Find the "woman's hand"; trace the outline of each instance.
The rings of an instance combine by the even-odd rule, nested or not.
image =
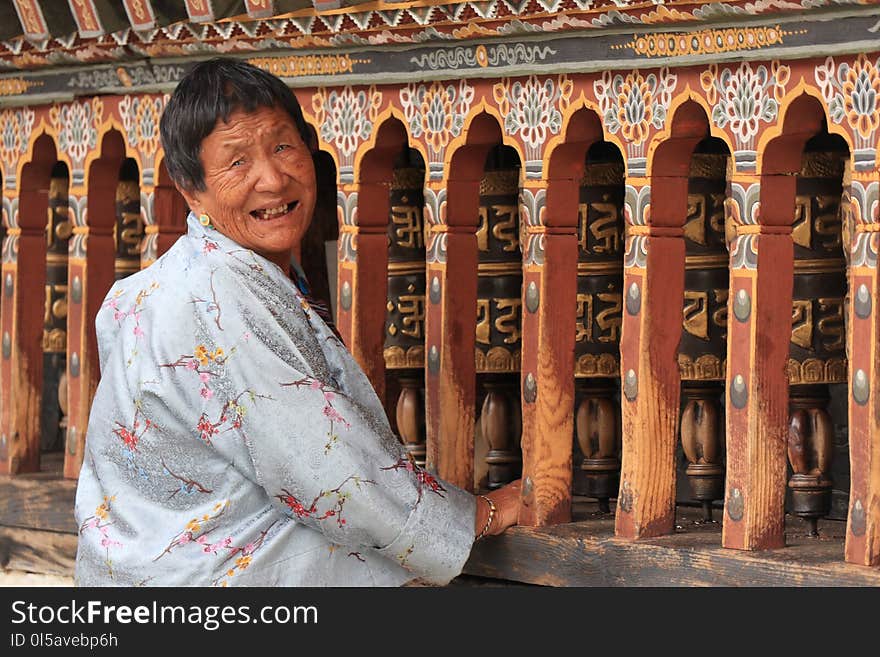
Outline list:
[[[496,505],[496,511],[492,519],[492,523],[485,535],[499,535],[509,527],[516,524],[520,505],[521,480],[517,479],[501,488],[485,494]],[[475,526],[475,536],[479,536],[485,526],[489,516],[490,509],[487,502],[478,496],[476,501],[477,507]]]

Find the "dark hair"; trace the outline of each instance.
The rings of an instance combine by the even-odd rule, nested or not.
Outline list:
[[[166,169],[171,180],[187,191],[205,191],[204,169],[199,156],[202,141],[213,131],[218,119],[228,120],[229,115],[236,110],[253,111],[260,107],[279,106],[288,112],[304,141],[309,144],[310,136],[299,103],[292,92],[283,81],[271,74],[241,60],[217,58],[197,64],[180,82],[168,102],[160,121],[160,134]]]

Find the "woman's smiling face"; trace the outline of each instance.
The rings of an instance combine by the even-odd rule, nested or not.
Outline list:
[[[205,191],[181,191],[193,211],[198,215],[207,214],[213,227],[242,246],[252,250],[287,270],[292,252],[299,260],[300,245],[311,220],[316,198],[316,181],[312,155],[289,114],[284,109],[277,107],[259,107],[253,112],[233,111],[226,122],[219,119],[212,132],[201,142],[200,159],[204,169]]]

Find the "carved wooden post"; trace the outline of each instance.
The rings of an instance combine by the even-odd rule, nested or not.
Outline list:
[[[853,233],[850,277],[849,348],[849,430],[851,487],[845,550],[846,562],[866,565],[880,565],[880,396],[875,391],[880,390],[880,367],[876,355],[877,346],[880,342],[880,322],[877,317],[880,304],[880,282],[878,272],[878,252],[880,248],[880,171],[868,169],[852,171],[852,179],[845,198],[845,208]]]
[[[42,300],[45,295],[45,224],[48,204],[47,189],[31,188],[23,174],[19,197],[19,222],[8,229],[4,247],[2,321],[3,430],[5,454],[2,465],[2,473],[15,474],[40,471],[40,419],[43,368],[42,335],[43,305],[29,300]],[[49,170],[33,173],[48,181]]]
[[[616,148],[605,142],[599,142],[589,149],[579,192],[578,217],[578,261],[575,346],[575,375],[578,379],[579,402],[576,419],[576,432],[583,460],[575,466],[584,471],[585,495],[598,498],[600,511],[609,512],[609,498],[616,497],[620,484],[620,414],[618,398],[620,365],[619,348],[623,306],[624,163]]]
[[[597,499],[600,512],[610,513],[609,499],[616,495],[619,489],[619,479],[621,440],[619,421],[619,409],[614,396],[616,387],[602,380],[578,379],[576,385],[577,395],[581,400],[577,408],[575,429],[578,442],[583,458],[579,467],[586,473],[586,495]]]
[[[148,266],[172,246],[175,241],[186,231],[186,218],[189,211],[185,201],[168,178],[164,163],[158,169],[157,184],[153,187],[144,185],[142,197],[148,199],[150,205],[140,208],[145,220],[143,246],[141,253],[141,268]]]
[[[726,547],[744,549],[765,549],[783,546],[783,506],[785,486],[785,437],[787,433],[788,384],[784,368],[788,353],[793,257],[789,233],[794,200],[793,178],[767,175],[763,178],[737,173],[731,179],[731,193],[727,207],[731,232],[735,235],[731,248],[730,294],[732,311],[728,324],[726,496],[722,543]],[[767,208],[766,200],[777,198],[772,189],[775,185],[785,185],[790,199],[786,206],[776,211],[775,223],[758,224],[757,207]]]
[[[782,133],[760,149],[756,175],[737,172],[732,180],[727,219],[734,242],[731,248],[731,274],[730,293],[732,313],[728,325],[727,438],[727,477],[722,542],[725,547],[752,550],[784,546],[784,500],[786,481],[786,438],[788,434],[788,380],[785,369],[789,352],[793,275],[792,225],[795,214],[796,182],[806,141],[821,130],[823,113],[816,100],[802,94],[788,106]]]
[[[572,435],[574,427],[574,356],[577,253],[574,215],[542,216],[545,198],[545,181],[527,181],[523,194],[523,205],[528,211],[524,218],[525,227],[523,291],[524,299],[522,369],[522,427],[523,491],[519,519],[520,524],[537,526],[568,522],[571,517]],[[573,207],[577,200],[577,179],[569,183]],[[564,190],[547,191],[551,194],[565,194]]]
[[[2,302],[0,306],[0,329],[2,333],[2,356],[0,360],[0,389],[2,396],[0,423],[0,473],[13,474],[40,471],[40,427],[43,381],[43,350],[42,345],[46,272],[46,231],[49,202],[48,192],[53,167],[57,161],[55,147],[50,137],[42,136],[34,143],[32,160],[23,166],[15,189],[5,189],[4,208],[8,228],[3,247],[2,282]]]
[[[693,499],[702,502],[705,521],[712,521],[712,500],[723,498],[723,465],[724,443],[721,406],[725,373],[728,278],[728,259],[724,239],[724,206],[728,157],[726,153],[710,152],[697,152],[691,157],[687,212],[684,229],[685,247],[685,284],[682,335],[678,358],[682,381],[682,412],[680,428],[683,451],[689,463],[685,472],[690,484]]]
[[[468,490],[473,489],[473,468],[475,397],[475,321],[474,312],[477,296],[477,249],[475,232],[477,225],[476,201],[480,178],[468,176],[455,180],[431,180],[426,183],[425,194],[426,218],[429,224],[426,277],[428,289],[428,302],[426,308],[426,389],[425,397],[427,448],[426,464],[428,468],[448,481]]]
[[[674,453],[679,411],[680,379],[677,362],[677,352],[681,328],[681,302],[684,286],[684,245],[681,227],[649,223],[646,208],[650,204],[651,186],[646,178],[628,177],[626,191],[627,233],[624,263],[624,304],[621,346],[623,455],[615,527],[616,536],[632,539],[666,534],[673,530],[675,507],[675,478]],[[683,204],[686,199],[686,176],[683,189],[669,189],[664,192],[679,195]]]
[[[390,217],[388,228],[388,289],[384,356],[386,371],[397,376],[401,389],[396,405],[396,417],[398,433],[418,465],[424,466],[426,457],[423,392],[425,354],[424,343],[425,293],[425,255],[423,209],[424,168],[409,162],[407,157],[406,166],[396,166],[392,179]]]
[[[840,211],[843,175],[848,153],[835,148],[836,140],[825,134],[808,141],[797,183],[796,208],[792,235],[794,244],[794,275],[791,348],[788,370],[791,415],[788,439],[788,454],[793,473],[788,485],[792,495],[792,512],[810,521],[810,535],[818,535],[817,520],[830,512],[832,491],[831,466],[833,453],[834,427],[827,406],[829,399],[828,384],[846,383],[845,329],[846,263],[844,257]]]
[[[337,288],[338,328],[346,345],[367,375],[379,398],[384,401],[385,369],[383,353],[384,333],[384,312],[387,301],[388,223],[391,162],[380,154],[376,154],[375,161],[364,158],[357,170],[358,183],[341,182],[337,198],[337,207],[341,221],[339,249],[340,258]],[[345,173],[345,181],[352,175]]]
[[[102,139],[101,156],[92,162],[85,177],[85,187],[71,187],[71,205],[77,198],[77,209],[74,213],[75,224],[69,252],[68,271],[69,286],[67,364],[68,408],[68,448],[65,454],[64,477],[77,478],[82,463],[90,406],[100,376],[95,327],[95,320],[104,298],[114,280],[114,234],[116,211],[116,191],[120,167],[125,154],[123,140],[119,133],[112,131]],[[82,205],[87,205],[87,221]]]
[[[401,388],[396,407],[396,420],[398,432],[407,450],[417,465],[425,468],[426,454],[423,390],[424,379],[420,377],[413,377],[401,376],[399,380]]]

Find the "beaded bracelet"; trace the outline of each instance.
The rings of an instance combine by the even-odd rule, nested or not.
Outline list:
[[[490,528],[496,512],[497,508],[495,504],[491,499],[484,495],[479,495],[479,497],[485,500],[489,506],[489,515],[486,523],[482,530],[474,541],[478,541],[485,537]]]

